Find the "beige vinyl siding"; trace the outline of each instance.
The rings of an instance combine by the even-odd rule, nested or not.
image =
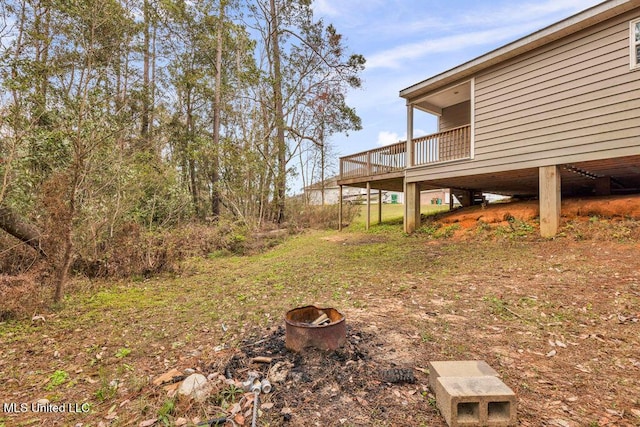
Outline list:
[[[475,113],[474,117],[475,159],[407,171],[408,181],[442,178],[527,168],[640,154],[640,72],[629,70],[629,22],[640,16],[640,8],[601,23],[484,71],[475,77]]]
[[[466,125],[470,124],[471,120],[471,112],[470,101],[466,101],[449,107],[443,108],[442,114],[439,118],[439,131],[444,131]]]

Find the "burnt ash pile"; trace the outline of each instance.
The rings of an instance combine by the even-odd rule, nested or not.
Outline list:
[[[377,360],[375,356],[384,353],[384,344],[371,334],[347,325],[346,344],[334,351],[325,351],[309,348],[297,353],[285,348],[285,329],[281,327],[266,335],[244,340],[224,368],[224,375],[230,379],[240,380],[247,378],[250,372],[257,372],[264,378],[268,378],[273,386],[272,394],[262,396],[262,401],[268,403],[269,410],[264,412],[260,420],[268,425],[311,425],[314,418],[337,421],[338,414],[349,414],[348,422],[357,424],[359,417],[363,423],[373,410],[379,419],[385,419],[386,406],[379,397],[388,389],[403,383],[413,384],[417,381],[412,369]]]

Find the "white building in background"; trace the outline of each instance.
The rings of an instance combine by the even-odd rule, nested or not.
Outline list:
[[[304,188],[304,194],[310,205],[322,205],[322,195],[324,190],[324,204],[330,205],[339,203],[339,187],[337,183],[337,176],[325,180],[324,185],[324,189],[322,183],[316,183]],[[343,202],[348,203],[359,204],[366,203],[366,188],[349,187],[345,186],[343,189]],[[404,203],[404,196],[402,192],[388,191],[382,191],[382,202],[392,204],[400,204]],[[371,203],[378,203],[378,199],[379,195],[378,191],[371,191]]]
[[[421,192],[421,205],[448,205],[450,202],[450,193],[448,189],[438,189],[434,190],[426,190]],[[324,187],[324,204],[330,205],[339,203],[339,188],[336,176],[325,180]],[[344,203],[362,204],[366,203],[366,189],[357,187],[353,187],[343,186],[343,199]],[[322,183],[316,183],[304,188],[304,194],[310,205],[321,205],[323,188]],[[404,204],[404,193],[395,191],[382,191],[382,204]],[[379,191],[371,191],[371,203],[378,204]],[[454,205],[458,202],[454,199]]]

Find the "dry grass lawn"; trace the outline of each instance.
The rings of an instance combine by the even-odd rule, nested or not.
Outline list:
[[[79,425],[86,426],[138,426],[148,420],[156,420],[154,425],[190,425],[228,414],[243,397],[234,387],[220,382],[206,403],[181,402],[151,380],[174,368],[182,372],[188,368],[243,381],[249,368],[267,371],[269,366],[251,365],[252,356],[269,356],[287,368],[289,375],[264,397],[259,426],[398,426],[445,426],[430,392],[425,368],[428,360],[482,359],[489,363],[517,395],[520,426],[640,426],[640,224],[634,219],[589,213],[565,219],[561,235],[551,241],[538,238],[535,219],[497,216],[495,221],[429,220],[418,234],[405,237],[399,224],[374,227],[370,231],[310,232],[294,237],[263,254],[246,257],[212,257],[185,261],[178,273],[155,278],[112,282],[77,280],[63,306],[38,318],[0,322],[0,405],[0,426]],[[284,348],[283,315],[288,309],[309,304],[336,308],[347,316],[347,345],[336,352],[293,354]],[[86,404],[87,413],[50,414],[29,412],[6,413],[8,403],[31,403],[43,398],[58,404]],[[384,371],[400,368],[413,369],[416,383],[385,382]]]

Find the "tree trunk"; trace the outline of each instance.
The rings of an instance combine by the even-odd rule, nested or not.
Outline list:
[[[222,86],[222,66],[223,38],[224,14],[226,5],[224,1],[220,1],[216,45],[216,65],[215,88],[213,111],[213,127],[212,168],[210,177],[212,188],[211,202],[212,216],[216,221],[219,217],[220,213],[220,195],[218,187],[220,162],[219,157],[221,110]]]
[[[276,128],[277,174],[275,181],[275,190],[274,195],[276,212],[275,219],[278,224],[284,223],[286,186],[286,144],[284,131],[285,127],[282,93],[281,58],[278,33],[279,29],[278,16],[275,4],[275,0],[270,0],[270,12],[272,24],[271,36],[272,48],[272,63],[274,80],[273,85]]]
[[[196,217],[200,218],[200,202],[199,198],[198,185],[195,154],[193,152],[193,147],[195,135],[195,120],[193,115],[192,94],[192,88],[188,87],[186,90],[186,134],[187,138],[186,142],[188,161],[188,168],[190,188],[194,210]]]
[[[143,7],[143,17],[144,21],[143,26],[143,95],[142,104],[141,127],[141,134],[142,144],[146,151],[149,147],[150,108],[150,28],[149,5],[148,0],[144,0]]]
[[[43,257],[47,257],[41,246],[42,240],[42,235],[39,229],[21,218],[17,213],[7,206],[3,205],[0,205],[0,228],[38,251]]]

